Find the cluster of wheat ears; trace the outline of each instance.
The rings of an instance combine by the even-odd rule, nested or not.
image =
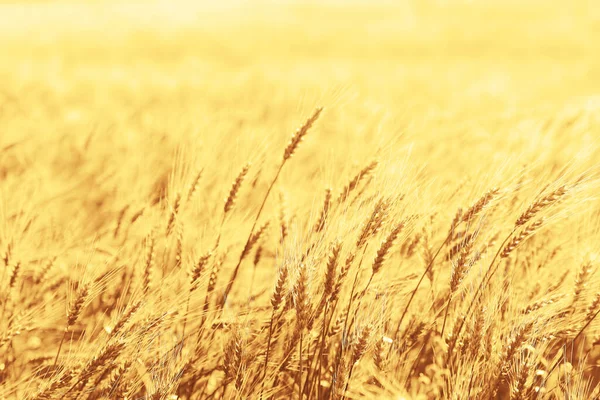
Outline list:
[[[408,193],[382,189],[377,183],[378,160],[369,161],[341,186],[315,193],[315,207],[290,213],[284,197],[272,194],[285,168],[297,168],[293,155],[303,150],[302,141],[313,134],[327,113],[318,107],[292,136],[286,147],[272,157],[273,167],[255,171],[250,163],[242,166],[231,184],[202,186],[206,169],[191,170],[179,183],[157,185],[149,203],[136,208],[128,204],[114,213],[108,228],[96,234],[90,251],[105,262],[101,265],[69,257],[69,249],[24,263],[16,249],[29,237],[34,213],[13,216],[14,235],[3,243],[0,312],[0,376],[3,398],[40,399],[139,399],[280,398],[333,399],[370,398],[585,398],[598,396],[598,338],[600,294],[591,284],[596,265],[592,253],[577,266],[561,264],[560,251],[573,245],[561,232],[595,182],[593,171],[576,174],[567,167],[556,172],[557,178],[542,186],[523,172],[502,186],[488,188],[462,207],[442,213],[419,209]],[[211,217],[210,243],[199,246],[194,233],[201,229],[195,205],[207,190],[227,195]],[[106,243],[119,243],[119,252],[101,250]],[[84,270],[71,280],[69,270]],[[68,260],[67,272],[60,268],[61,260]],[[268,184],[255,184],[261,173]],[[246,206],[244,199],[261,199]],[[460,182],[452,197],[465,186]]]

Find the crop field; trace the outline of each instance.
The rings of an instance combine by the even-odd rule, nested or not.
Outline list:
[[[600,44],[600,5],[595,1],[482,0],[324,1],[124,1],[0,1],[0,399],[165,399],[337,399],[600,399]]]

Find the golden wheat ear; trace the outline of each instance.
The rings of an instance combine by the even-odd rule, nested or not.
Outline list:
[[[249,171],[251,164],[247,163],[238,174],[231,187],[228,195],[225,201],[223,210],[225,215],[226,215],[231,211],[234,206],[236,202],[237,196],[246,177]]]
[[[291,139],[284,151],[283,160],[284,161],[290,158],[294,154],[302,140],[319,117],[324,107],[317,107],[314,112],[298,130],[292,135]]]
[[[63,343],[66,337],[71,326],[75,324],[79,317],[88,298],[90,291],[90,285],[86,283],[80,286],[77,292],[75,299],[70,306],[67,316],[67,323],[64,329],[64,332],[60,341],[57,352],[54,362],[54,366],[56,366],[60,355]]]

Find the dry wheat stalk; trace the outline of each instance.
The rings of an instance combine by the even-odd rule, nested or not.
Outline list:
[[[152,231],[146,239],[146,255],[143,273],[142,288],[144,294],[147,294],[150,288],[152,271],[153,269],[155,257],[155,236]]]
[[[190,185],[187,196],[187,202],[191,201],[191,200],[199,188],[199,183],[202,177],[204,172],[204,168],[202,168],[198,170],[198,171]]]
[[[251,235],[250,240],[248,240],[240,256],[242,260],[247,256],[255,245],[267,231],[270,223],[269,221],[266,221],[255,233]]]
[[[585,321],[586,323],[590,321],[594,318],[595,313],[597,312],[600,307],[600,292],[599,292],[597,293],[596,293],[593,299],[590,303],[586,311]]]
[[[345,201],[348,197],[351,192],[356,189],[356,188],[364,178],[369,176],[375,169],[378,165],[378,161],[376,160],[371,162],[360,170],[346,185],[342,190],[340,194],[337,199],[337,203],[341,203]]]
[[[241,338],[238,330],[234,330],[230,338],[224,351],[224,356],[223,365],[225,373],[225,382],[235,382],[236,389],[240,390],[242,382],[243,354],[243,347]]]
[[[90,291],[90,287],[88,283],[81,285],[76,296],[74,301],[71,305],[68,312],[67,317],[67,324],[64,330],[61,341],[60,341],[56,356],[54,361],[54,365],[56,365],[61,351],[62,345],[68,332],[69,328],[75,324],[80,315],[84,305],[87,300]]]
[[[537,200],[530,205],[519,217],[515,223],[515,226],[518,227],[522,226],[526,224],[540,212],[544,209],[555,203],[561,199],[567,192],[567,186],[561,186],[553,191],[547,195]]]
[[[223,211],[224,209],[224,215],[227,215],[231,210],[235,204],[237,197],[239,191],[243,183],[251,165],[250,163],[247,163],[238,174],[231,187],[228,195],[225,201]]]
[[[373,262],[372,267],[372,274],[375,275],[379,272],[383,264],[384,260],[386,256],[390,250],[393,244],[400,232],[404,227],[406,223],[402,222],[397,224],[390,232],[377,251],[376,256]]]
[[[342,246],[341,241],[335,240],[331,245],[331,249],[329,254],[327,263],[325,279],[324,284],[324,293],[323,297],[327,298],[333,293],[334,287],[336,280],[336,270]]]
[[[300,329],[304,329],[308,322],[309,311],[310,305],[309,301],[308,286],[309,279],[307,265],[301,264],[298,278],[294,286],[293,290],[296,314],[297,314],[297,323]]]
[[[286,203],[287,202],[285,194],[282,192],[280,192],[280,199],[279,218],[280,226],[281,242],[285,242],[285,240],[288,235],[289,230]]]
[[[302,140],[319,116],[322,111],[322,108],[317,108],[311,117],[309,117],[302,127],[297,130],[293,135],[290,142],[284,152],[283,160],[279,166],[276,173],[267,190],[254,220],[244,248],[247,247],[253,236],[254,230],[263,210],[269,196],[287,160],[290,159]],[[240,257],[229,280],[224,292],[223,300],[220,305],[222,309],[228,296],[231,291],[238,274],[243,258]]]
[[[125,312],[110,331],[110,336],[113,337],[117,335],[122,329],[131,319],[133,316],[139,309],[142,305],[142,301],[138,300]]]
[[[544,221],[543,218],[534,222],[525,228],[517,235],[512,238],[503,248],[500,254],[500,258],[505,258],[509,256],[520,244],[528,238],[543,225]]]
[[[571,307],[574,308],[580,297],[591,275],[593,270],[591,262],[588,261],[583,263],[575,281],[575,285],[573,293],[573,299],[572,297]]]
[[[84,367],[77,377],[77,380],[66,393],[67,394],[79,386],[84,386],[91,377],[108,363],[114,361],[124,349],[126,343],[122,341],[120,341],[109,344],[100,351],[98,355],[91,359]]]
[[[278,276],[277,283],[272,296],[271,303],[273,309],[277,310],[281,304],[285,293],[284,293],[286,282],[287,284],[288,271],[287,267],[283,266],[285,267],[280,268]]]
[[[205,267],[210,259],[212,255],[212,251],[208,251],[208,252],[201,256],[195,264],[191,274],[190,287],[190,292],[193,292],[197,287],[197,282],[201,275]]]
[[[497,376],[495,384],[490,387],[494,396],[495,396],[502,381],[507,380],[510,368],[512,365],[514,356],[515,356],[527,339],[528,336],[533,328],[533,322],[528,322],[521,326],[519,326],[515,333],[509,338],[508,342],[505,346],[499,362]]]
[[[284,162],[292,156],[305,136],[309,130],[319,117],[323,109],[322,107],[318,107],[311,116],[306,121],[292,136],[289,143],[285,149],[283,157]]]
[[[277,282],[272,295],[271,300],[272,311],[270,320],[265,356],[265,360],[263,368],[262,381],[260,393],[261,399],[264,389],[264,385],[266,377],[270,353],[273,330],[273,326],[275,317],[275,313],[278,309],[283,301],[285,286],[287,284],[288,272],[288,268],[284,266],[279,269]]]
[[[317,233],[321,232],[325,226],[326,222],[329,212],[331,206],[332,190],[331,188],[327,188],[325,192],[325,196],[323,205],[320,212],[319,217],[314,227],[314,232]]]
[[[54,380],[50,385],[50,386],[45,389],[39,393],[33,398],[36,400],[48,400],[55,399],[56,397],[55,393],[60,390],[66,387],[70,382],[73,378],[73,372],[69,371],[64,372],[59,378]]]
[[[487,192],[460,217],[461,222],[469,222],[486,208],[489,204],[500,192],[498,188],[492,188]]]
[[[166,236],[170,236],[174,227],[176,219],[178,214],[181,201],[181,197],[180,193],[177,193],[173,204],[169,218],[167,223],[166,232]]]

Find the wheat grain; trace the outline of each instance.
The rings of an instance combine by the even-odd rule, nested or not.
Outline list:
[[[224,209],[224,215],[227,215],[231,210],[235,204],[237,197],[239,191],[245,179],[245,178],[249,171],[251,164],[247,163],[242,169],[237,176],[232,185],[229,191],[229,193],[225,201],[223,211]]]
[[[563,197],[567,192],[567,186],[561,186],[553,191],[549,194],[533,202],[519,217],[515,223],[515,226],[518,227],[522,226],[526,224],[540,212],[544,209],[555,203]]]
[[[292,136],[289,143],[285,149],[283,159],[285,161],[291,157],[295,152],[301,142],[312,126],[316,121],[319,117],[323,109],[322,107],[317,107],[313,113],[306,121]]]

